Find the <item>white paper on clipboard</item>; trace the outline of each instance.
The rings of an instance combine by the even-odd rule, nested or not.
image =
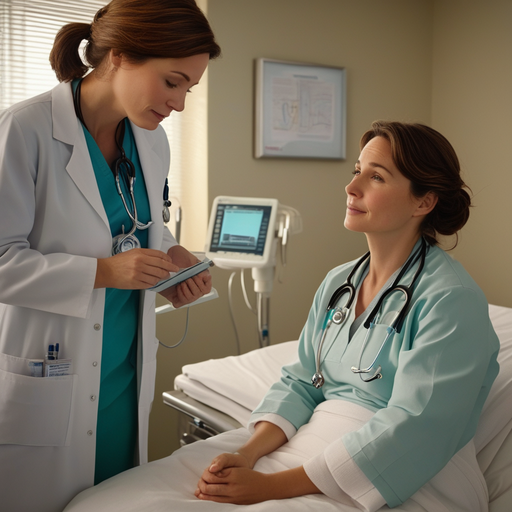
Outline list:
[[[170,277],[161,281],[156,285],[150,288],[151,291],[159,292],[186,280],[203,271],[214,265],[213,261],[207,258],[204,259],[204,260],[190,267],[183,269],[175,273],[171,273]]]

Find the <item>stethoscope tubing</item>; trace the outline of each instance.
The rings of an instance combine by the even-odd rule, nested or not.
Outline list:
[[[140,243],[135,233],[137,229],[142,230],[148,229],[153,223],[151,220],[146,224],[139,222],[134,190],[136,178],[136,173],[135,166],[126,155],[122,143],[124,136],[125,128],[124,126],[125,120],[122,120],[117,127],[115,136],[116,144],[121,154],[120,158],[113,164],[112,168],[118,193],[122,201],[125,210],[132,222],[132,227],[128,233],[124,234],[124,225],[122,234],[114,237],[113,243],[112,254],[116,254],[134,248],[140,247]],[[131,212],[123,193],[120,181],[120,177],[123,166],[126,170],[125,172],[126,176],[125,181],[126,187],[129,191],[131,201],[133,208],[133,213]],[[117,133],[120,128],[121,132],[119,138]]]
[[[359,375],[364,382],[369,382],[382,378],[381,366],[379,366],[372,377],[365,379],[362,375],[370,373],[391,336],[400,331],[412,298],[412,290],[424,267],[427,249],[427,242],[422,238],[421,246],[406,262],[393,283],[381,296],[365,321],[364,326],[367,331],[361,347],[359,358],[358,367],[352,366],[351,371]],[[350,273],[345,283],[335,290],[326,309],[326,316],[322,329],[322,333],[315,360],[315,373],[311,380],[313,385],[318,389],[324,385],[324,378],[321,371],[321,353],[327,332],[333,322],[333,318],[338,312],[342,312],[340,321],[335,323],[342,326],[348,317],[351,307],[356,295],[355,287],[352,283],[352,279],[359,268],[370,256],[369,251],[358,260],[358,261]],[[360,369],[363,354],[369,340],[370,333],[375,325],[378,314],[385,299],[395,292],[401,292],[405,297],[405,301],[399,313],[387,329],[386,336],[371,364],[366,368]],[[409,269],[419,261],[418,267],[408,287],[399,283]],[[335,308],[341,297],[348,292],[349,298],[344,308]]]
[[[117,190],[127,214],[132,222],[132,226],[128,233],[124,233],[124,224],[122,227],[122,233],[113,238],[112,247],[112,255],[134,248],[140,247],[140,243],[135,234],[137,229],[142,230],[148,229],[153,223],[152,220],[145,224],[138,221],[138,216],[134,191],[136,175],[135,166],[126,155],[122,144],[124,138],[126,117],[118,123],[114,136],[116,144],[121,154],[111,167],[114,175]],[[74,106],[77,117],[86,129],[87,129],[82,113],[81,106],[81,87],[82,81],[81,79],[76,88],[73,98]],[[120,181],[120,171],[123,165],[126,169],[127,180],[126,185],[129,191],[131,200],[133,207],[133,213],[131,212],[123,193]],[[167,214],[170,202],[166,200],[166,191],[164,188],[164,210],[163,215],[167,207]],[[118,131],[120,131],[120,135],[118,137]]]

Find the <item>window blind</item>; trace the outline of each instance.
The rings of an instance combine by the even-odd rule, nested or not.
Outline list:
[[[56,33],[65,24],[71,22],[81,22],[90,23],[98,9],[106,3],[101,0],[1,0],[0,55],[0,111],[13,104],[53,88],[58,82],[49,62],[49,56]]]

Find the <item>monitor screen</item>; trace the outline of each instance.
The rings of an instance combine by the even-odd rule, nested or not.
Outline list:
[[[234,198],[222,197],[215,199],[210,219],[206,252],[209,258],[214,260],[216,264],[229,262],[235,267],[261,266],[269,261],[271,245],[275,234],[275,222],[277,206],[277,200],[245,198]]]
[[[211,252],[223,251],[226,252],[249,253],[263,256],[269,223],[271,210],[271,206],[243,205],[236,204],[228,205],[218,204],[210,248]]]

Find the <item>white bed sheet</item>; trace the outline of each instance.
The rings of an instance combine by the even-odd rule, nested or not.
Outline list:
[[[234,418],[244,426],[248,423],[251,411],[255,409],[271,385],[279,379],[282,366],[290,362],[296,357],[298,341],[291,341],[249,352],[240,356],[231,356],[220,359],[213,359],[198,363],[183,366],[181,375],[177,376],[174,383],[175,389],[181,390],[192,398],[223,412]]]
[[[234,505],[200,501],[193,494],[201,474],[215,456],[226,451],[233,452],[249,438],[247,429],[238,429],[184,447],[169,457],[125,472],[81,493],[66,507],[65,512],[162,512],[171,510],[182,512],[223,512],[241,508]],[[254,469],[264,473],[271,473],[297,467],[324,449],[341,434],[361,427],[371,414],[360,406],[337,400],[330,400],[319,405],[309,423],[303,426],[291,440],[274,452],[260,459]],[[393,510],[405,512],[485,512],[487,508],[487,495],[482,475],[471,452],[475,448],[469,444],[433,479],[403,504]],[[243,506],[243,510],[249,512],[299,512],[303,511],[342,512],[355,512],[359,510],[349,499],[343,503],[319,494]],[[390,510],[386,505],[380,511]]]

